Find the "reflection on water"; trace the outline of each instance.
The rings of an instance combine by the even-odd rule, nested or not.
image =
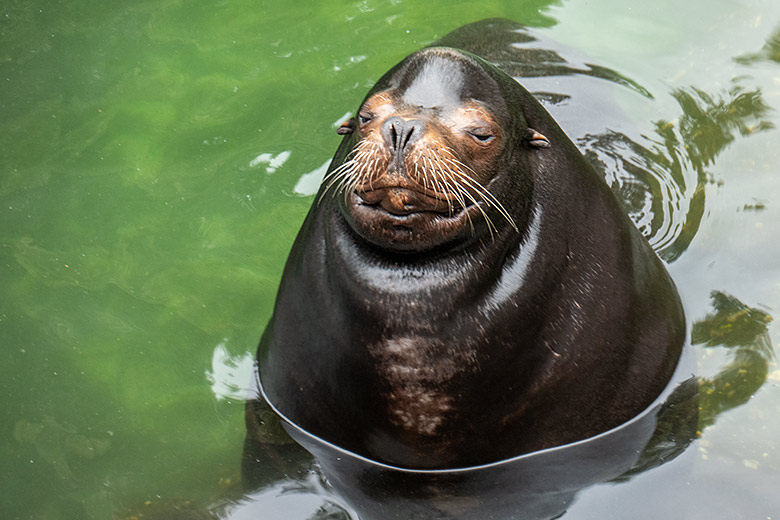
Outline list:
[[[773,61],[779,63],[780,63],[780,27],[778,27],[773,34],[768,37],[764,46],[761,50],[755,53],[737,57],[735,59],[738,63],[747,64],[753,64],[765,60]]]
[[[264,488],[257,492],[250,493],[240,499],[223,505],[216,510],[217,518],[235,520],[256,520],[260,511],[269,519],[300,520],[358,520],[358,515],[329,490],[329,486],[320,474],[313,469],[297,480],[285,480]]]
[[[240,401],[249,398],[257,398],[259,394],[252,388],[247,388],[248,382],[252,380],[254,357],[248,351],[238,355],[231,355],[227,348],[227,338],[214,347],[211,363],[211,369],[205,372],[206,379],[210,384],[216,400],[233,399]]]
[[[763,100],[760,90],[748,90],[735,81],[732,87],[718,95],[710,94],[698,88],[676,89],[671,93],[680,105],[682,114],[673,121],[660,120],[655,123],[655,139],[641,138],[641,144],[620,133],[608,131],[598,135],[586,135],[578,141],[591,161],[605,171],[607,180],[627,207],[628,212],[662,258],[671,263],[685,251],[698,231],[705,208],[705,183],[716,182],[708,172],[716,157],[732,143],[738,134],[746,136],[773,128],[773,124],[765,119],[770,109]],[[687,175],[689,171],[695,173],[695,178]]]
[[[774,351],[767,328],[772,319],[769,314],[761,310],[747,306],[731,295],[716,290],[711,296],[713,305],[713,312],[694,324],[692,332],[692,342],[708,349],[723,348],[728,350],[730,361],[713,377],[700,377],[700,402],[699,427],[700,431],[716,422],[717,417],[723,412],[746,403],[760,388],[766,381],[770,364],[774,359]]]
[[[681,378],[686,376],[687,364],[682,364],[666,391],[649,409],[627,423],[596,437],[564,446],[540,451],[484,466],[457,470],[411,471],[382,465],[337,448],[291,425],[287,425],[286,430],[314,455],[330,484],[358,513],[361,518],[377,520],[396,518],[425,518],[475,520],[498,518],[506,520],[547,520],[558,517],[568,509],[580,491],[595,484],[617,479],[631,469],[636,473],[646,470],[637,465],[642,449],[654,433],[658,436],[657,424],[674,422],[691,424],[688,430],[695,431],[696,421],[695,386],[682,382],[681,389],[694,388],[694,397],[677,387]],[[662,430],[663,439],[657,443],[669,446],[680,435],[680,431]],[[250,452],[258,447],[247,445]]]
[[[713,312],[693,324],[690,342],[701,349],[724,348],[728,350],[731,360],[727,363],[718,365],[716,374],[709,376],[700,376],[681,385],[669,399],[670,404],[660,412],[655,434],[644,450],[639,464],[619,480],[630,477],[659,465],[666,463],[680,455],[705,428],[713,425],[722,413],[746,403],[766,383],[769,367],[775,356],[767,328],[773,317],[765,312],[746,305],[733,296],[719,291],[714,291],[711,296]]]
[[[516,22],[504,19],[490,19],[466,25],[453,31],[436,41],[433,45],[461,47],[464,42],[468,42],[468,47],[479,48],[481,57],[493,63],[509,75],[518,78],[530,78],[579,75],[597,78],[628,87],[648,98],[654,97],[649,91],[635,81],[609,68],[584,61],[575,57],[573,52],[538,34],[531,33],[528,28]],[[569,98],[570,93],[550,92],[542,92],[541,97],[559,102]]]

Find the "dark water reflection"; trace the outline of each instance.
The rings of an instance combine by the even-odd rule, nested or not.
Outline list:
[[[653,448],[664,446],[663,456],[668,460],[683,450],[695,435],[697,411],[695,378],[677,384],[691,366],[684,363],[670,388],[650,409],[631,421],[611,431],[585,441],[529,454],[495,464],[461,470],[411,471],[380,465],[334,447],[292,426],[287,427],[288,432],[314,455],[327,479],[341,497],[365,519],[416,518],[477,520],[490,517],[511,520],[545,520],[557,517],[567,511],[579,491],[597,483],[628,478],[628,471],[637,474],[657,464],[657,459],[639,455],[648,441]],[[673,423],[679,428],[668,428]]]
[[[645,136],[632,127],[629,116],[617,109],[605,82],[629,88],[647,99],[654,98],[647,88],[611,69],[588,63],[579,53],[531,32],[519,24],[506,20],[486,20],[454,31],[437,42],[445,46],[450,42],[471,42],[470,47],[517,79],[538,97],[595,167],[602,172],[629,214],[663,259],[671,263],[687,249],[699,228],[705,207],[705,184],[714,181],[708,171],[717,156],[731,144],[738,135],[745,136],[775,127],[767,118],[770,111],[759,89],[742,86],[738,80],[724,92],[708,92],[695,86],[676,89],[671,93],[683,112],[673,120],[659,120],[654,123],[654,135]],[[586,79],[602,80],[595,83]]]
[[[708,349],[723,348],[728,349],[731,359],[715,377],[699,377],[700,397],[699,431],[713,425],[720,414],[730,409],[746,403],[761,387],[766,381],[770,364],[774,359],[774,350],[767,328],[772,319],[769,314],[759,309],[749,307],[731,295],[716,291],[711,294],[713,312],[694,324],[692,332],[692,342]]]
[[[639,227],[651,241],[661,257],[668,262],[673,262],[687,249],[699,229],[705,208],[705,185],[709,182],[717,182],[708,171],[718,155],[734,141],[738,134],[744,136],[774,128],[773,124],[764,119],[770,110],[759,90],[748,90],[736,82],[733,86],[719,95],[712,95],[694,87],[674,90],[671,94],[680,106],[682,113],[676,122],[661,120],[655,122],[655,136],[652,140],[643,137],[636,141],[624,134],[608,130],[601,134],[584,136],[577,141],[593,165],[604,171],[608,179],[618,177],[620,171],[627,172],[632,182],[611,184]],[[648,194],[654,194],[650,209],[643,209]],[[649,223],[642,218],[647,215],[651,216]],[[688,172],[695,174],[692,180]]]
[[[582,61],[574,57],[571,51],[532,32],[524,26],[510,20],[502,19],[490,19],[466,25],[455,30],[436,41],[433,45],[464,47],[493,63],[506,73],[517,78],[533,78],[580,75],[594,77],[631,88],[645,97],[652,98],[652,94],[645,88],[633,80],[609,68]],[[554,92],[546,93],[541,91],[540,96],[558,102],[569,99],[571,93]]]
[[[763,61],[771,61],[780,63],[780,27],[778,27],[767,39],[763,48],[758,52],[742,56],[735,58],[735,61],[742,64],[754,64]]]

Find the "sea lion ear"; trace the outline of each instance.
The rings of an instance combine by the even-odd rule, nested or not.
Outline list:
[[[341,124],[337,130],[338,135],[345,135],[353,133],[355,128],[355,122],[354,118],[349,118]]]
[[[551,144],[547,137],[542,134],[531,128],[528,128],[526,132],[526,138],[529,143],[532,147],[539,148],[550,148]]]

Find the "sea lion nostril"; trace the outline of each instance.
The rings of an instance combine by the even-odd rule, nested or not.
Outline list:
[[[406,148],[409,143],[413,140],[417,140],[420,136],[422,132],[422,123],[418,121],[408,121],[405,137],[401,148]]]
[[[394,155],[401,154],[407,152],[410,146],[422,136],[426,125],[421,120],[406,120],[398,116],[387,118],[382,127],[382,133],[390,149]]]

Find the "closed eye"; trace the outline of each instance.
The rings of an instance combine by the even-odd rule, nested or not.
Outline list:
[[[367,113],[360,113],[358,116],[360,124],[364,125],[371,121],[372,119],[372,115]]]
[[[493,140],[495,138],[492,134],[481,132],[472,132],[474,131],[468,133],[476,140],[481,143],[487,143]]]

